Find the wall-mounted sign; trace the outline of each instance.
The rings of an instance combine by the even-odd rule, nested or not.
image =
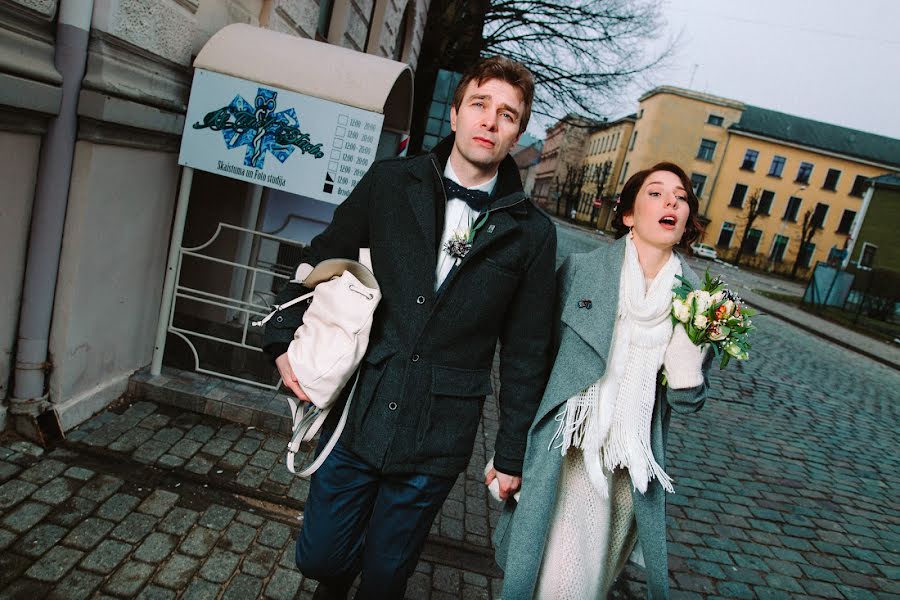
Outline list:
[[[381,114],[209,71],[199,69],[195,71],[178,164],[336,204],[344,200],[374,160],[384,118]]]

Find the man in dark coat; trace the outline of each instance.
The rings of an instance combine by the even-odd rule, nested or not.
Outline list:
[[[327,258],[356,258],[360,247],[370,247],[373,268],[383,296],[374,318],[371,337],[345,428],[338,443],[312,479],[295,557],[302,573],[320,582],[317,598],[345,598],[358,572],[362,574],[357,598],[402,598],[434,518],[470,458],[485,396],[491,393],[491,367],[496,345],[500,341],[500,416],[493,467],[486,481],[498,480],[501,498],[514,494],[520,484],[527,433],[547,380],[555,279],[556,232],[550,220],[525,197],[515,163],[508,154],[528,124],[533,93],[533,77],[522,65],[502,57],[483,60],[464,75],[454,96],[450,122],[454,133],[427,155],[376,162],[336,212],[330,225],[305,249],[304,262],[314,265]],[[268,323],[264,349],[275,358],[284,384],[302,400],[306,399],[284,353],[302,317],[303,302]],[[290,283],[275,301],[279,304],[304,292],[299,283]]]

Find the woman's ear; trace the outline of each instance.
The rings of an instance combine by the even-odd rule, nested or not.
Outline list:
[[[634,222],[633,211],[628,211],[630,212],[623,214],[622,221],[625,226],[630,228],[634,226]]]

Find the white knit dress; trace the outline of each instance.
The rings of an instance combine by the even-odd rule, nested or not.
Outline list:
[[[535,594],[537,600],[585,600],[604,599],[635,545],[636,535],[630,477],[624,469],[618,469],[612,474],[606,473],[610,492],[605,498],[598,494],[588,477],[581,450],[571,447],[563,459],[559,486],[566,492],[558,494]]]

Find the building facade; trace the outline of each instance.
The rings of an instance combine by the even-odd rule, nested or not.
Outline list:
[[[630,115],[599,126],[592,131],[586,141],[583,163],[586,167],[585,180],[582,186],[583,201],[579,204],[577,219],[593,222],[598,229],[607,229],[613,216],[617,195],[629,167],[628,162],[624,159],[629,147],[635,139],[633,134],[637,115]]]
[[[677,163],[685,169],[699,198],[701,218],[705,228],[703,241],[716,246],[721,257],[734,260],[740,252],[741,263],[772,271],[803,276],[819,261],[825,261],[831,252],[853,246],[852,232],[862,224],[863,199],[869,180],[900,169],[900,140],[790,115],[707,94],[664,85],[641,96],[633,124],[626,118],[594,129],[579,151],[585,168],[611,161],[615,193],[619,193],[630,174],[664,160]],[[551,143],[560,133],[550,129],[544,155],[558,162],[564,161]],[[604,142],[616,128],[625,142],[610,149]],[[542,170],[557,172],[558,168],[550,162],[538,166],[539,182]],[[598,216],[589,209],[578,212],[578,218],[585,221]],[[600,215],[596,225],[608,229],[611,218]],[[595,191],[584,186],[588,196]]]
[[[571,114],[547,129],[540,162],[536,167],[533,198],[540,206],[555,211],[567,186],[571,187],[572,179],[576,171],[580,171],[585,149],[585,141],[590,134],[591,128],[598,123],[585,118]]]
[[[244,23],[415,64],[430,0],[0,0],[0,150],[7,158],[0,167],[8,182],[0,208],[4,252],[0,253],[0,276],[5,283],[0,307],[0,431],[10,419],[25,426],[37,413],[55,410],[64,429],[73,427],[124,393],[130,375],[151,362],[179,177],[178,148],[191,86],[193,57],[212,35],[231,23]],[[248,220],[248,183],[199,174],[195,177],[185,239],[206,239],[219,221],[255,228]],[[316,60],[298,55],[289,60]]]
[[[900,246],[898,242],[897,227],[900,222],[900,171],[868,180],[861,211],[863,218],[856,223],[858,230],[851,232],[853,243],[849,249],[847,260],[850,264],[866,268],[882,268],[892,270],[900,274]]]

